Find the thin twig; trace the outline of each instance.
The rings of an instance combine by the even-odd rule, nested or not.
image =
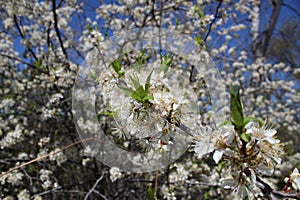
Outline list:
[[[272,189],[271,186],[270,186],[260,178],[258,177],[256,177],[256,180],[264,186],[260,188],[263,192],[265,194],[270,198],[272,199],[276,199],[277,198],[273,196],[276,196],[288,198],[298,199],[299,200],[300,198],[297,194],[297,193],[292,194],[280,192]]]
[[[94,137],[89,137],[91,138],[86,138],[75,142],[64,147],[56,151],[42,156],[34,159],[22,164],[12,168],[5,172],[1,174],[0,173],[0,177],[4,176],[13,171],[26,166],[33,163],[44,159],[50,156],[61,152],[65,150],[78,144],[83,142],[88,141],[95,139]]]
[[[290,5],[283,2],[282,5],[283,6],[287,7],[288,8],[294,12],[294,13],[298,15],[298,17],[300,17],[300,13],[299,10]]]
[[[211,22],[209,26],[208,32],[207,33],[204,39],[203,40],[205,43],[211,31],[212,27],[212,26],[215,22],[217,18],[219,11],[220,8],[222,4],[222,0],[219,0],[219,2],[214,15],[214,18]]]
[[[66,59],[68,59],[68,56],[66,50],[63,45],[63,43],[60,32],[58,26],[58,22],[56,10],[56,0],[52,0],[52,9],[54,21],[54,26],[56,33],[57,36],[60,44],[61,50],[62,48],[63,54],[64,54]]]
[[[12,60],[14,60],[26,65],[28,65],[28,66],[36,68],[36,66],[31,64],[31,63],[26,62],[20,59],[6,54],[0,53],[0,56],[6,57]]]
[[[155,173],[155,182],[154,195],[154,199],[157,200],[157,196],[158,184],[159,172],[158,169]]]
[[[92,194],[92,193],[97,191],[95,189],[99,183],[103,178],[104,177],[104,173],[102,173],[102,174],[97,180],[93,186],[86,195],[84,199],[85,200],[87,200],[90,194]],[[106,200],[107,198],[99,192],[99,193],[96,194],[100,194],[101,197]]]
[[[21,38],[25,38],[25,35],[24,35],[18,22],[17,16],[16,15],[12,16],[14,17],[14,21],[18,31],[21,37]],[[39,60],[38,59],[34,52],[31,48],[27,47],[29,48],[27,48],[28,50],[32,55],[35,59],[35,60]]]

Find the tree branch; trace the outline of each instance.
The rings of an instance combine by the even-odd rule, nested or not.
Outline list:
[[[272,189],[268,184],[264,182],[261,178],[257,177],[256,176],[256,180],[264,186],[262,187],[261,188],[262,192],[266,195],[271,199],[274,200],[278,199],[274,196],[280,197],[289,198],[297,199],[299,200],[300,198],[297,194],[297,193],[292,194],[280,192]]]
[[[210,24],[209,27],[208,31],[204,39],[203,40],[205,43],[211,31],[212,27],[212,26],[215,22],[217,18],[219,11],[220,8],[222,4],[222,0],[219,0],[219,2],[214,15],[214,18]]]
[[[282,5],[283,6],[287,7],[288,8],[296,14],[299,16],[297,17],[300,17],[300,13],[299,10],[296,9],[290,5],[283,2]]]
[[[100,195],[103,199],[107,200],[107,199],[104,195],[97,191],[95,189],[99,183],[103,178],[104,177],[104,173],[102,171],[102,174],[97,180],[93,186],[86,195],[84,199],[85,200],[87,200],[90,194],[92,194],[94,192]]]
[[[60,44],[61,50],[62,48],[63,54],[64,54],[66,59],[68,59],[68,56],[66,50],[63,46],[63,42],[61,36],[58,26],[58,21],[56,11],[56,5],[55,0],[52,0],[52,9],[54,20],[54,26],[56,33],[57,36]]]
[[[268,48],[269,43],[276,25],[278,17],[279,16],[282,5],[282,0],[274,0],[275,4],[272,13],[270,23],[262,42],[262,50],[263,56],[265,56]]]

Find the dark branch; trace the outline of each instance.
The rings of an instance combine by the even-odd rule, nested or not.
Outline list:
[[[25,36],[22,31],[17,19],[16,15],[12,16],[14,17],[14,21],[16,25],[18,31],[21,37],[21,38],[25,38]],[[35,54],[33,50],[32,49],[27,47],[28,50],[32,55],[35,59],[35,60],[39,60],[38,59]]]
[[[297,17],[300,17],[300,13],[299,10],[296,9],[290,5],[286,4],[287,3],[282,3],[282,6],[284,6],[288,8],[296,14],[299,16]]]
[[[300,198],[297,194],[298,193],[288,194],[290,193],[285,193],[274,190],[266,183],[260,178],[258,177],[256,177],[257,181],[263,185],[262,189],[261,187],[262,192],[266,195],[271,199],[278,199],[274,196],[288,198],[298,199],[299,200]]]
[[[63,46],[63,42],[61,36],[58,26],[58,21],[56,11],[56,5],[55,0],[52,0],[52,5],[53,3],[52,7],[53,5],[52,9],[54,20],[54,26],[56,33],[57,36],[60,44],[61,50],[62,48],[63,54],[64,54],[66,59],[68,59],[68,56],[66,50]]]
[[[269,43],[276,25],[278,17],[279,16],[282,5],[282,0],[276,0],[275,3],[272,13],[270,23],[263,40],[262,47],[263,56],[265,56],[268,48]]]
[[[219,2],[214,15],[214,19],[212,21],[209,25],[209,28],[207,33],[204,39],[203,40],[205,43],[211,31],[212,27],[212,26],[215,22],[218,17],[219,10],[222,4],[222,0],[219,0]]]

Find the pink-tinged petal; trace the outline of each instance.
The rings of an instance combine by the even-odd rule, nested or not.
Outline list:
[[[265,129],[264,134],[266,137],[272,137],[273,136],[278,132],[274,129],[268,129],[270,130],[266,130]]]

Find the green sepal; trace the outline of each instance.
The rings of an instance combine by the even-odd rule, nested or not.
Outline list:
[[[250,135],[245,133],[242,133],[240,136],[240,137],[244,142],[248,143],[250,140]]]

